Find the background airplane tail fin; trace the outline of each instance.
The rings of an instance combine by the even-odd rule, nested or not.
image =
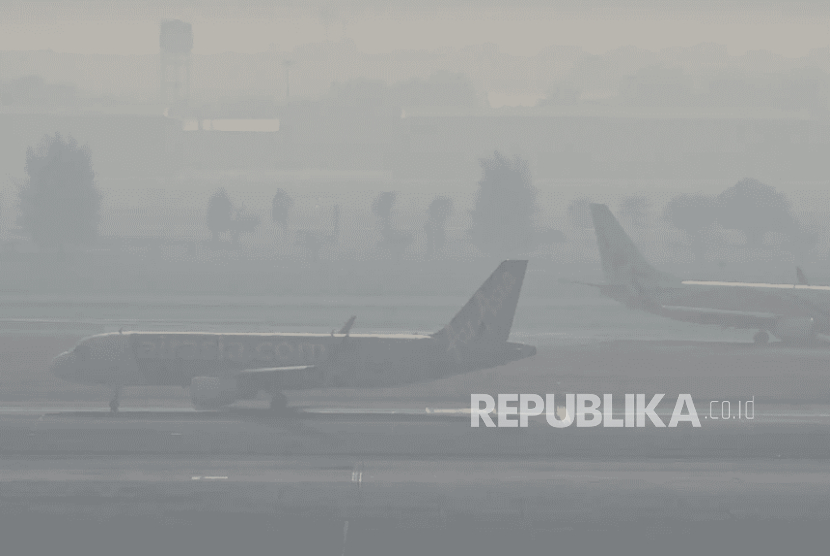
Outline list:
[[[642,284],[651,285],[658,282],[675,280],[672,276],[659,271],[649,264],[606,205],[592,203],[590,206],[593,223],[597,239],[602,267],[605,277],[609,284],[617,285]]]
[[[498,267],[455,316],[448,325],[435,334],[436,337],[445,338],[451,350],[481,343],[488,344],[507,342],[510,333],[527,265],[528,260],[505,260]]]

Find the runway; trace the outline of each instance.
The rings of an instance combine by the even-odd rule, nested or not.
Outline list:
[[[59,458],[0,458],[0,528],[3,549],[15,554],[148,554],[225,554],[246,553],[372,555],[549,553],[553,548],[570,553],[663,554],[729,553],[740,554],[821,553],[827,542],[826,524],[830,518],[830,482],[825,462],[665,462],[529,461],[507,464],[503,461],[408,460],[315,458],[187,457],[92,458],[71,456]]]
[[[657,518],[680,521],[697,521],[817,518],[830,520],[830,472],[824,462],[735,461],[707,462],[670,462],[526,461],[510,464],[490,459],[470,461],[309,458],[288,457],[266,458],[238,457],[205,459],[190,457],[158,458],[3,458],[0,468],[3,477],[0,515],[14,508],[32,512],[98,515],[108,506],[107,514],[176,511],[305,515],[326,514],[339,519],[417,518],[427,525],[465,518],[496,521],[528,520],[528,525],[541,523],[628,522]],[[94,506],[76,504],[80,498],[97,500]]]
[[[790,550],[820,553],[828,538],[826,524],[830,519],[830,470],[825,459],[620,457],[611,450],[602,457],[583,459],[564,453],[552,459],[482,455],[471,457],[406,457],[217,453],[218,444],[206,439],[201,452],[73,454],[67,450],[50,454],[3,455],[0,459],[0,531],[3,548],[18,554],[42,554],[54,549],[63,554],[231,554],[235,553],[336,554],[465,554],[544,553],[554,546],[566,552],[636,554],[699,554],[703,553],[772,554]]]
[[[700,407],[701,427],[695,428],[689,423],[679,423],[676,428],[605,428],[552,428],[542,416],[530,417],[527,428],[472,428],[466,408],[435,410],[405,408],[396,410],[320,407],[300,409],[277,418],[267,410],[240,408],[211,412],[187,410],[164,411],[124,410],[114,417],[105,411],[75,410],[23,411],[18,408],[0,408],[0,456],[110,456],[129,457],[179,455],[213,457],[252,456],[274,457],[295,456],[373,458],[448,458],[473,460],[484,458],[519,462],[536,459],[555,460],[599,458],[604,461],[632,459],[722,459],[739,458],[785,460],[809,458],[830,459],[830,408],[823,406],[756,405],[754,419],[707,420],[706,407]],[[665,409],[656,413],[668,422]]]

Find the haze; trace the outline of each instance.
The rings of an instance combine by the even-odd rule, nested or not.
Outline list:
[[[689,46],[710,42],[724,45],[733,56],[754,50],[764,50],[787,57],[805,56],[813,49],[828,47],[827,30],[830,12],[821,2],[729,2],[705,3],[700,10],[669,3],[641,2],[585,2],[523,3],[518,6],[494,2],[475,9],[462,2],[420,4],[416,7],[380,5],[374,2],[313,2],[300,5],[273,5],[268,3],[220,4],[213,2],[172,3],[162,6],[153,2],[43,2],[8,2],[0,10],[0,50],[52,50],[56,52],[141,55],[158,52],[157,28],[160,18],[179,18],[191,21],[196,38],[193,54],[212,54],[224,52],[255,53],[275,49],[289,51],[305,43],[350,38],[362,52],[375,53],[402,50],[457,48],[491,42],[507,53],[529,57],[552,45],[573,45],[597,55],[626,45],[649,50]]]
[[[772,0],[393,0],[0,0],[0,554],[351,555],[465,554],[766,555],[827,553],[830,512],[830,2]],[[496,422],[519,427],[475,427],[482,394],[499,401]],[[695,418],[670,425],[676,399]]]

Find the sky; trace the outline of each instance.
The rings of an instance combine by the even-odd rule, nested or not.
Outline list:
[[[629,1],[627,9],[623,4],[581,9],[552,8],[535,4],[525,5],[522,9],[495,7],[473,10],[455,4],[427,9],[344,7],[340,4],[305,4],[300,8],[266,8],[254,3],[242,5],[205,6],[195,2],[182,6],[145,2],[104,3],[72,1],[57,2],[19,2],[0,7],[0,50],[50,50],[74,53],[153,54],[158,52],[159,22],[165,18],[180,18],[193,23],[195,55],[228,52],[253,53],[271,50],[288,51],[299,45],[327,40],[352,39],[362,52],[375,53],[403,50],[455,48],[494,42],[503,52],[527,56],[553,45],[578,46],[591,53],[599,54],[628,45],[655,51],[671,47],[687,47],[702,43],[724,44],[732,56],[754,50],[766,50],[788,57],[802,57],[813,49],[830,47],[830,9],[808,3],[800,8],[769,7],[768,2],[751,9],[731,3],[695,11],[684,9],[657,9],[646,3]]]

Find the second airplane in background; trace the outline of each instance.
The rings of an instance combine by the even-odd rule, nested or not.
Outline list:
[[[629,306],[677,320],[735,328],[756,329],[755,343],[767,343],[770,334],[787,343],[809,344],[817,338],[830,336],[830,286],[809,286],[805,277],[799,272],[797,284],[784,284],[683,280],[658,270],[648,263],[605,204],[591,204],[591,212],[606,284],[588,284],[599,287],[602,293]]]

